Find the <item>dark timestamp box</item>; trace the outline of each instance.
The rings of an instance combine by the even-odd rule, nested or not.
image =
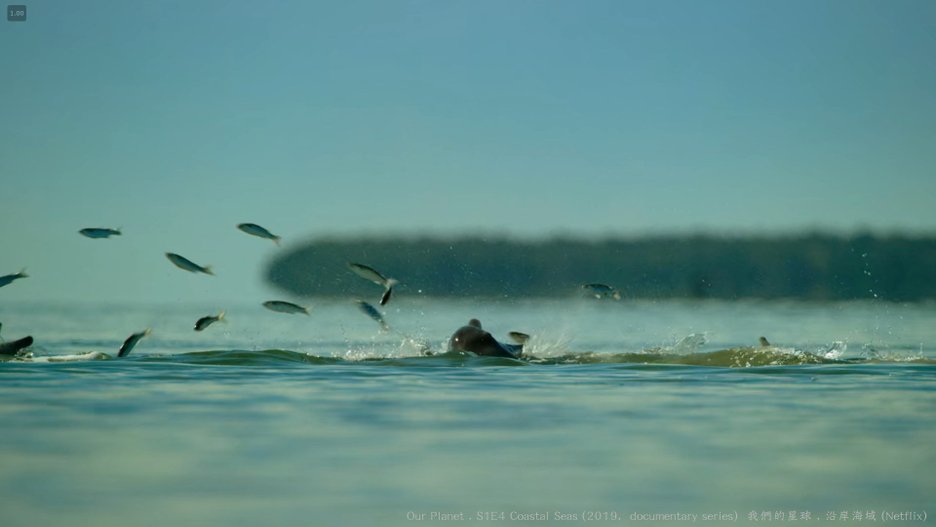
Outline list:
[[[26,21],[26,17],[27,9],[26,5],[7,5],[7,21]]]

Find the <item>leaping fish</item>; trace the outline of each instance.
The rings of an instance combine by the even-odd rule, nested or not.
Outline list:
[[[196,322],[194,326],[194,331],[201,331],[203,330],[215,322],[219,321],[224,320],[225,311],[220,311],[218,315],[200,317]]]
[[[301,313],[309,315],[309,309],[290,302],[275,300],[263,302],[263,306],[273,311],[290,314],[296,314]]]
[[[121,235],[121,229],[101,228],[85,228],[78,231],[81,234],[87,237],[95,239],[107,238],[113,235]]]
[[[140,340],[151,333],[151,330],[148,328],[143,331],[130,335],[123,343],[118,352],[117,357],[124,357],[129,354]]]
[[[7,285],[18,279],[29,277],[26,273],[24,269],[17,273],[0,276],[0,288]]]
[[[394,279],[384,277],[381,273],[369,266],[349,261],[348,266],[353,272],[359,276],[385,288],[391,287],[398,282]]]
[[[373,306],[365,301],[361,300],[355,300],[361,310],[371,318],[380,324],[383,330],[387,331],[390,329],[388,325],[385,321],[382,314]]]
[[[175,253],[168,252],[164,254],[174,265],[181,269],[194,273],[199,272],[211,275],[214,275],[211,266],[201,266],[182,256]]]
[[[621,300],[621,294],[611,286],[605,284],[595,283],[588,283],[581,286],[582,289],[587,295],[592,296],[597,299],[608,298],[612,298],[615,300]]]
[[[399,283],[396,279],[384,277],[380,272],[366,265],[352,262],[348,262],[349,269],[359,276],[380,286],[385,289],[380,301],[380,305],[386,305],[391,297],[393,286]]]
[[[523,345],[530,339],[530,335],[525,333],[514,331],[507,333],[511,339],[518,344]]]
[[[272,240],[276,245],[280,245],[281,237],[273,234],[265,228],[259,225],[252,223],[242,223],[237,225],[238,229],[248,234],[259,237]]]

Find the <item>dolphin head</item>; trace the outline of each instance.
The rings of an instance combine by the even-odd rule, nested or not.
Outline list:
[[[517,358],[521,352],[521,346],[507,345],[501,344],[488,332],[482,329],[480,321],[476,319],[471,319],[468,324],[456,330],[450,339],[448,347],[449,351],[470,352],[480,356],[491,356]]]

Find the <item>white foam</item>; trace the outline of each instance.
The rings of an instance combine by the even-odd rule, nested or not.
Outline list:
[[[31,354],[16,358],[24,362],[43,363],[74,362],[96,360],[108,360],[113,358],[112,356],[102,352],[91,351],[86,353],[63,355],[40,356],[36,357]]]

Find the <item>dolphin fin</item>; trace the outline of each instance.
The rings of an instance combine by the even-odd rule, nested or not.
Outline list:
[[[0,344],[0,355],[6,355],[11,356],[16,355],[19,351],[32,345],[33,343],[33,336],[28,336],[17,340],[6,343]]]

